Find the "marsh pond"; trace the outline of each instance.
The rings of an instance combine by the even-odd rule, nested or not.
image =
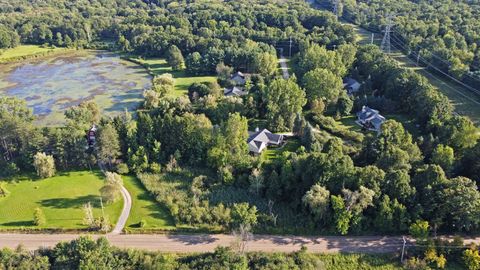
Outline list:
[[[151,79],[144,68],[136,64],[123,60],[117,55],[109,52],[99,51],[78,51],[69,54],[0,65],[0,96],[15,96],[25,100],[36,116],[39,125],[48,126],[62,125],[65,121],[64,114],[65,110],[84,101],[94,100],[107,116],[114,116],[126,110],[134,110],[142,100],[143,89],[150,87]]]

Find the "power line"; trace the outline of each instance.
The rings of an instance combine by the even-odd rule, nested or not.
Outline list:
[[[424,62],[428,64],[428,66],[433,68],[447,77],[456,82],[460,84],[466,88],[477,93],[478,94],[480,94],[480,91],[466,84],[451,76],[450,74],[446,73],[434,65],[426,59],[419,54],[413,51],[410,53],[417,57],[417,58],[422,60],[422,62]],[[403,49],[409,51],[407,50],[409,49],[402,45],[400,41],[394,37],[393,38],[394,42]]]
[[[465,98],[473,102],[478,105],[480,105],[480,102],[466,95],[462,92],[449,85],[447,82],[443,81],[443,79],[437,76],[432,73],[428,72],[426,68],[422,70],[435,79],[441,82],[450,89],[459,94]],[[419,55],[416,56],[421,59],[423,60],[421,61],[428,63],[429,65],[430,66],[437,70],[438,70],[438,69],[425,60]],[[395,44],[399,46],[401,46],[402,45],[398,44],[394,41]],[[478,93],[474,88],[473,90],[474,92],[478,94]],[[439,71],[443,74],[445,74],[440,69]],[[416,66],[420,66],[418,64],[414,63]]]
[[[389,14],[387,17],[387,22],[385,30],[385,34],[380,47],[382,51],[387,52],[385,53],[390,54],[391,52],[391,36],[392,28],[394,24],[393,19],[394,19],[394,15],[393,14]]]
[[[423,47],[418,44],[417,43],[416,47],[421,49],[428,50],[429,54],[442,62],[449,66],[451,66],[451,63],[447,60],[430,51],[428,48]],[[480,79],[474,77],[467,73],[465,75],[470,77],[471,78],[480,82]],[[403,38],[404,38],[403,36],[400,32],[393,30],[393,32]],[[472,67],[476,69],[480,69],[480,68],[472,64],[470,64],[469,67]]]

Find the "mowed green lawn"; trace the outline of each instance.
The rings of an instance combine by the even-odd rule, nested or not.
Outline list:
[[[124,176],[123,179],[125,188],[128,190],[132,198],[132,207],[129,218],[125,227],[129,230],[134,230],[138,229],[142,230],[157,229],[161,230],[163,229],[168,230],[175,229],[175,224],[173,219],[166,208],[158,203],[152,195],[144,188],[142,183],[135,176]],[[143,220],[147,223],[143,228],[139,228],[139,224]]]
[[[101,173],[84,171],[80,172],[60,173],[57,176],[41,180],[23,180],[16,182],[7,182],[6,187],[10,194],[6,197],[0,199],[0,229],[17,229],[21,227],[43,228],[54,229],[81,229],[86,227],[83,224],[84,213],[82,207],[85,203],[90,202],[94,208],[94,216],[97,217],[101,216],[100,197],[100,189],[104,183],[104,179]],[[121,200],[110,205],[104,205],[105,214],[109,217],[111,223],[115,224],[119,216],[123,206],[123,200]],[[39,227],[33,225],[33,215],[34,211],[38,206],[42,209],[46,217],[46,225]]]
[[[42,47],[38,45],[21,45],[14,48],[8,49],[0,53],[0,62],[7,61],[10,59],[15,59],[23,57],[28,57],[28,56],[58,51],[67,50],[64,48]]]
[[[169,97],[179,97],[188,93],[188,88],[191,84],[195,83],[208,82],[212,82],[216,81],[216,76],[192,76],[188,75],[185,71],[173,71],[171,67],[168,64],[165,59],[157,58],[152,58],[150,59],[134,59],[140,62],[154,75],[160,75],[166,73],[172,74],[175,80],[175,90],[173,93],[169,93]]]

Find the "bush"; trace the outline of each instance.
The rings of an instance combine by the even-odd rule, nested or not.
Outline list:
[[[119,163],[116,167],[116,169],[117,173],[123,175],[127,175],[129,173],[129,169],[127,165],[124,163]]]
[[[49,155],[44,154],[46,153],[38,153],[34,156],[34,160],[33,164],[36,170],[37,174],[40,178],[48,178],[54,176],[56,171],[55,166],[55,162],[53,156]]]
[[[100,190],[101,196],[103,201],[108,204],[113,203],[119,200],[121,195],[120,187],[118,185],[106,184],[108,185],[104,185]]]
[[[46,219],[44,214],[41,208],[36,208],[34,212],[34,220],[33,220],[35,225],[38,226],[42,226],[46,224]]]
[[[6,197],[9,193],[9,192],[6,188],[4,183],[0,183],[0,198],[2,197]]]

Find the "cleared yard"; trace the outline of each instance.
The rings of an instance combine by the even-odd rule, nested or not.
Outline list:
[[[124,176],[123,178],[125,187],[129,192],[132,198],[132,207],[129,218],[127,221],[126,228],[130,230],[168,229],[170,230],[175,228],[175,224],[167,208],[157,202],[153,196],[148,192],[137,178],[132,176]],[[142,220],[146,223],[144,227],[140,229],[140,223]]]
[[[280,147],[270,147],[261,154],[262,156],[262,160],[268,162],[272,161],[281,157],[284,152],[295,152],[301,145],[298,139],[294,138],[288,138],[286,144]]]
[[[99,189],[104,185],[103,175],[98,172],[81,171],[77,172],[63,173],[51,178],[40,180],[23,180],[8,182],[5,186],[10,193],[7,197],[0,198],[0,229],[18,229],[22,227],[31,228],[58,229],[82,229],[86,226],[82,224],[84,216],[82,206],[86,203],[90,202],[94,208],[94,216],[98,217],[102,215],[100,200],[100,194]],[[123,200],[110,205],[104,205],[105,214],[109,217],[111,223],[115,223],[119,217],[123,204]],[[46,225],[39,227],[33,225],[33,214],[36,207],[41,207],[46,218]]]
[[[175,80],[175,92],[167,94],[172,97],[179,97],[188,93],[188,88],[191,84],[195,83],[208,82],[212,82],[216,81],[216,76],[192,76],[188,75],[185,71],[173,71],[171,67],[168,64],[165,59],[157,58],[153,58],[149,59],[134,59],[145,66],[149,72],[153,75],[160,75],[166,73],[172,74]]]

